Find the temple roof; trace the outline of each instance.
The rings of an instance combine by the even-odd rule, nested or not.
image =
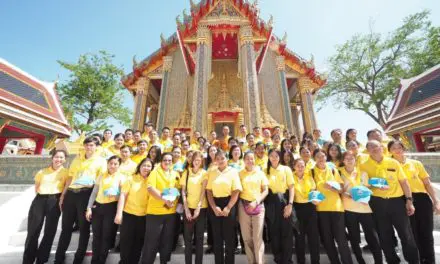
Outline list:
[[[56,83],[42,81],[29,74],[1,58],[0,59],[0,115],[8,119],[17,121],[49,131],[63,137],[69,137],[71,134],[71,130],[65,117],[63,111],[56,89]]]
[[[410,79],[402,79],[399,89],[397,91],[395,99],[390,116],[388,119],[385,132],[389,134],[397,133],[403,130],[408,130],[412,127],[416,127],[420,125],[424,125],[428,122],[436,120],[440,120],[440,64]]]
[[[286,35],[281,39],[273,34],[273,17],[267,22],[259,17],[259,11],[256,0],[253,4],[246,0],[203,0],[196,4],[191,0],[191,9],[189,14],[184,10],[183,15],[176,18],[177,32],[167,39],[161,36],[161,47],[152,54],[140,62],[133,61],[133,72],[123,77],[121,81],[124,86],[128,88],[135,83],[137,79],[157,69],[162,63],[162,58],[180,47],[185,61],[188,73],[192,74],[195,67],[195,52],[196,42],[193,41],[200,21],[207,22],[211,30],[221,29],[223,30],[233,29],[239,25],[244,19],[252,28],[254,36],[259,41],[255,41],[255,49],[257,56],[257,72],[261,67],[266,53],[269,47],[279,55],[285,56],[286,65],[303,75],[309,77],[319,88],[326,84],[326,77],[321,76],[315,71],[315,67],[313,61],[306,61],[295,53],[286,47]],[[225,58],[233,56],[230,52],[224,54]],[[221,36],[227,41],[228,35]],[[228,39],[228,41],[234,41],[234,39]],[[217,49],[213,44],[213,50]],[[217,53],[213,53],[214,58]]]

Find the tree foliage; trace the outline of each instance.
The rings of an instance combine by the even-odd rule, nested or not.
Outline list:
[[[390,108],[401,78],[407,78],[418,74],[440,62],[439,28],[432,27],[429,18],[429,11],[424,11],[409,16],[405,18],[402,25],[385,36],[374,32],[371,28],[369,33],[356,35],[342,45],[337,46],[337,51],[329,60],[329,69],[330,73],[328,84],[319,94],[317,100],[322,105],[331,101],[336,107],[362,111],[368,115],[383,128],[390,113]]]
[[[130,110],[123,105],[123,96],[124,90],[119,83],[119,81],[123,73],[122,68],[115,66],[112,62],[114,56],[104,51],[101,51],[97,54],[84,54],[80,56],[77,63],[58,62],[62,67],[70,71],[70,79],[57,87],[60,95],[62,104],[74,131],[79,134],[83,132],[89,133],[103,130],[104,128],[111,127],[109,123],[110,119],[113,119],[128,127],[130,120]]]

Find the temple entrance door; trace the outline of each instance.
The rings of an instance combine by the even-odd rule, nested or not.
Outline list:
[[[227,125],[229,127],[230,131],[230,135],[233,136],[235,135],[235,123],[231,122],[218,122],[213,125],[215,125],[214,129],[217,134],[217,136],[220,140],[223,136],[223,134],[222,129],[224,125]]]

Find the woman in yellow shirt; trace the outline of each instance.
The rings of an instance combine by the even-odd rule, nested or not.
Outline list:
[[[293,171],[294,169],[294,163],[295,159],[293,153],[289,151],[285,151],[287,152],[281,152],[282,159],[281,162],[282,165],[287,166]]]
[[[184,228],[185,254],[185,263],[190,264],[192,263],[192,247],[193,235],[195,239],[195,264],[203,264],[203,244],[207,210],[207,202],[205,197],[206,183],[207,185],[206,171],[202,168],[203,162],[203,154],[199,151],[195,151],[192,155],[192,159],[187,169],[183,173],[180,184],[182,188],[182,197],[184,208]]]
[[[124,138],[125,137],[123,133],[118,133],[114,136],[114,140],[112,140],[113,144],[111,145],[110,145],[103,150],[103,156],[104,158],[108,158],[114,155],[120,155],[120,148],[125,145],[123,144],[125,143]]]
[[[65,150],[55,150],[52,154],[51,166],[39,171],[35,176],[35,188],[36,196],[32,202],[28,215],[27,235],[25,245],[23,257],[23,263],[28,264],[35,263],[46,263],[49,258],[50,252],[57,229],[59,218],[61,213],[59,205],[60,196],[64,188],[66,180],[68,176],[68,170],[63,167],[67,156]],[[43,222],[45,223],[44,231],[45,232],[39,246],[38,241],[41,230],[43,226]]]
[[[299,225],[299,229],[295,241],[295,247],[297,260],[298,264],[305,264],[305,240],[307,235],[308,246],[310,254],[310,264],[319,264],[320,260],[319,245],[318,217],[315,204],[309,201],[308,196],[310,192],[316,190],[316,185],[308,170],[306,170],[306,166],[304,160],[298,158],[294,163],[294,183],[295,181],[294,190],[295,195],[294,198],[294,207],[297,214]]]
[[[112,237],[115,233],[116,226],[113,220],[116,213],[120,190],[124,180],[125,176],[117,171],[121,162],[121,158],[117,156],[113,156],[108,159],[107,166],[107,172],[103,173],[97,180],[94,186],[92,194],[90,196],[86,212],[86,220],[92,223],[93,239],[92,248],[93,252],[92,263],[105,263],[107,258],[108,252],[112,245],[113,238]]]
[[[146,224],[147,204],[149,195],[147,189],[147,180],[150,173],[153,168],[153,163],[149,158],[145,159],[137,166],[134,174],[129,176],[123,185],[119,199],[117,211],[114,222],[120,225],[120,264],[127,264],[138,263],[140,258],[144,241]]]
[[[274,136],[273,134],[271,138],[272,140],[272,145],[269,147],[271,148],[279,150],[281,149],[281,138],[279,134],[274,134]]]
[[[294,181],[292,172],[290,168],[281,164],[281,153],[277,150],[273,149],[269,151],[269,158],[267,167],[264,171],[269,181],[269,193],[265,201],[266,215],[272,252],[275,262],[285,264],[291,262],[293,247],[293,217],[292,212],[294,196]]]
[[[328,147],[327,154],[327,164],[329,165],[331,169],[337,169],[340,167],[342,159],[342,152],[341,148],[338,144],[330,143]]]
[[[405,148],[401,141],[393,140],[388,143],[388,149],[393,158],[397,160],[402,166],[406,177],[409,183],[411,190],[415,209],[415,213],[410,218],[413,233],[418,247],[421,263],[435,263],[434,241],[433,234],[433,210],[436,214],[440,214],[440,203],[432,186],[429,175],[420,161],[410,159],[405,156]]]
[[[129,146],[125,145],[124,146],[120,148],[121,165],[120,166],[118,170],[118,172],[119,172],[127,176],[130,176],[135,173],[137,165],[132,159],[131,161],[131,149]]]
[[[312,169],[315,165],[315,161],[313,160],[311,156],[312,156],[310,150],[306,147],[301,147],[299,153],[300,151],[300,158],[305,161],[306,166],[306,170],[308,170]]]
[[[218,148],[215,146],[213,145],[209,147],[207,151],[207,155],[204,165],[205,163],[205,170],[209,171],[209,170],[218,168],[217,167],[217,164],[215,158],[216,153],[218,152]]]
[[[112,131],[109,129],[105,129],[103,133],[103,139],[101,145],[103,148],[107,148],[111,146],[115,143],[112,139]]]
[[[243,155],[241,149],[238,145],[233,145],[230,149],[228,157],[229,157],[228,163],[228,167],[229,166],[235,169],[239,172],[240,171],[244,168]]]
[[[327,159],[325,151],[321,149],[314,150],[313,156],[316,162],[315,166],[311,171],[312,176],[315,181],[318,191],[322,193],[326,198],[317,205],[318,217],[320,229],[320,233],[328,258],[332,264],[338,263],[349,264],[353,263],[345,232],[344,211],[344,207],[340,195],[343,191],[343,182],[337,170],[329,167],[326,162]],[[336,186],[329,185],[330,181]],[[336,250],[335,240],[338,245]],[[340,258],[339,259],[338,252],[339,251]]]
[[[147,205],[146,228],[145,236],[146,238],[142,251],[142,257],[141,262],[147,264],[153,264],[155,260],[158,251],[160,254],[160,263],[167,263],[171,258],[171,254],[173,247],[173,241],[177,217],[176,214],[177,196],[173,198],[163,195],[165,190],[179,187],[179,174],[172,169],[172,153],[163,153],[160,165],[151,172],[148,178],[147,183],[149,196]]]
[[[152,161],[154,166],[156,166],[156,164],[159,164],[161,159],[162,154],[162,150],[161,150],[160,146],[154,146],[156,145],[152,146],[151,147],[148,152],[147,158],[148,158]]]
[[[238,206],[238,214],[241,232],[244,243],[248,263],[263,264],[264,262],[264,251],[263,232],[265,213],[263,202],[268,193],[268,180],[264,173],[259,168],[255,166],[255,157],[253,152],[248,152],[244,154],[245,167],[239,174],[243,190],[240,194],[240,202]]]
[[[265,146],[263,142],[258,142],[255,146],[255,152],[254,150],[255,156],[255,161],[257,166],[259,166],[262,170],[267,167],[268,157],[267,155]]]
[[[213,245],[216,264],[233,264],[235,260],[234,250],[235,246],[236,228],[236,204],[239,194],[242,189],[238,171],[228,166],[226,156],[223,151],[218,151],[215,156],[217,168],[208,171],[207,196],[211,211],[210,209],[208,212],[208,216],[211,220],[213,237]]]
[[[374,257],[374,263],[379,264],[383,263],[382,254],[377,234],[374,225],[371,207],[366,203],[357,202],[352,199],[351,192],[352,187],[368,185],[367,175],[361,173],[359,167],[356,167],[356,157],[352,152],[348,151],[342,155],[343,166],[339,169],[340,175],[344,182],[344,192],[342,198],[345,211],[345,223],[348,231],[351,248],[359,264],[365,264],[360,246],[361,241],[360,230],[360,226],[361,224],[365,238]]]

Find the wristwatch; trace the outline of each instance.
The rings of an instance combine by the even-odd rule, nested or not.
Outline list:
[[[289,202],[288,204],[293,206],[293,202]]]
[[[413,197],[405,197],[406,202],[407,201],[409,201],[413,202]]]

